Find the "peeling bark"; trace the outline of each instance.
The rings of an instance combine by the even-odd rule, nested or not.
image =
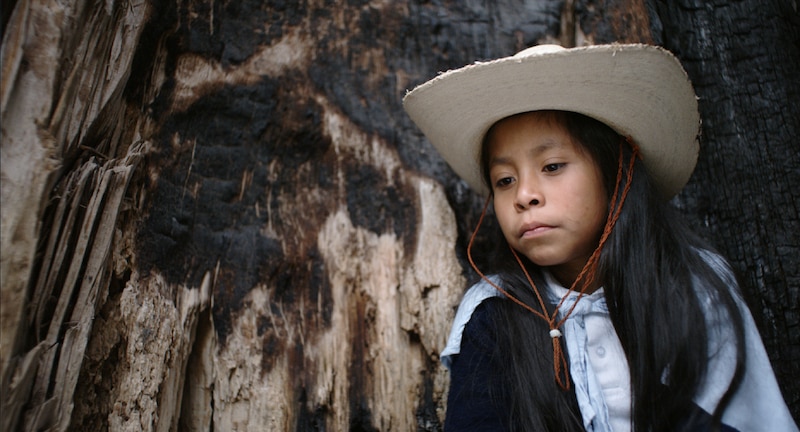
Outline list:
[[[70,420],[78,374],[98,303],[102,303],[109,279],[110,259],[117,223],[130,178],[147,145],[108,121],[125,115],[125,106],[118,103],[130,70],[132,51],[122,48],[138,39],[137,26],[146,16],[145,4],[105,5],[99,8],[82,2],[25,1],[17,3],[5,29],[2,48],[2,157],[2,250],[0,334],[0,358],[3,394],[19,395],[3,400],[3,429],[66,428]],[[78,31],[76,23],[85,25],[86,32]]]

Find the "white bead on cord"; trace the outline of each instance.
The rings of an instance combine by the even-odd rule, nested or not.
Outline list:
[[[560,330],[558,329],[551,329],[549,333],[552,339],[553,338],[557,338],[562,336],[562,334]]]

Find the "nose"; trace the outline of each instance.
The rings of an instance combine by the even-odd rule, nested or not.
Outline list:
[[[515,206],[521,211],[525,210],[531,207],[540,206],[543,202],[543,198],[535,182],[529,181],[520,181],[519,186],[516,192]]]

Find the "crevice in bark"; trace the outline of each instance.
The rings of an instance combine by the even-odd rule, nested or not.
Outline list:
[[[197,324],[195,339],[190,351],[187,362],[181,407],[180,406],[178,425],[180,431],[213,431],[214,403],[213,393],[216,370],[214,360],[216,346],[216,334],[210,309],[206,309],[199,313]]]
[[[298,401],[299,408],[297,418],[296,432],[313,432],[326,430],[327,420],[331,409],[325,405],[319,405],[311,409],[306,389],[302,387]]]
[[[17,0],[4,0],[1,5],[1,9],[2,19],[0,26],[0,41],[1,43],[5,33],[6,29],[11,15],[16,6]]]

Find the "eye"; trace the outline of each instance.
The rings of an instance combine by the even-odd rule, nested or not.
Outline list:
[[[552,164],[548,164],[543,167],[543,171],[546,172],[550,173],[558,171],[566,165],[565,163],[550,163]]]
[[[513,177],[505,177],[498,179],[495,183],[495,188],[503,188],[508,186],[512,184],[514,181]]]

